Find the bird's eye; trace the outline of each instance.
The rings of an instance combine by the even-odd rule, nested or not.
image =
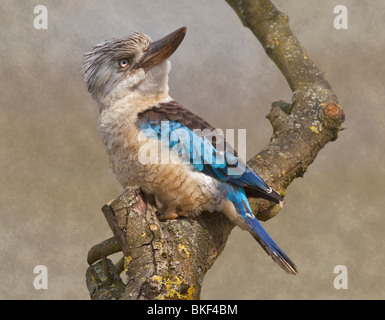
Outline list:
[[[123,59],[119,61],[119,63],[120,67],[125,68],[129,65],[129,63],[127,59]]]

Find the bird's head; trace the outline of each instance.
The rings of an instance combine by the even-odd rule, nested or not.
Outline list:
[[[185,35],[186,31],[186,26],[177,30],[157,41],[152,41],[150,37],[142,33],[135,32],[127,38],[108,40],[103,42],[95,46],[91,52],[85,54],[85,60],[82,67],[84,74],[84,79],[87,89],[95,100],[102,106],[106,99],[119,99],[126,96],[145,96],[158,95],[164,92],[168,95],[168,74],[171,67],[168,59],[178,47]]]

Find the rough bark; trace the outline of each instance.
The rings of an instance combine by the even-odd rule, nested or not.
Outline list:
[[[211,267],[222,250],[233,226],[221,213],[204,213],[196,219],[178,219],[159,222],[153,208],[139,190],[133,189],[126,191],[116,199],[105,205],[102,210],[114,234],[114,239],[107,240],[91,249],[87,260],[91,265],[87,271],[87,284],[92,299],[199,299],[202,282],[207,270]],[[267,146],[247,163],[270,184],[283,193],[294,179],[302,176],[326,143],[337,138],[344,119],[344,113],[322,72],[316,67],[305,50],[290,30],[287,16],[276,9],[269,0],[225,0],[238,15],[244,25],[251,30],[283,74],[293,92],[292,103],[287,103],[282,101],[274,102],[267,117],[273,128],[273,134]],[[267,220],[276,215],[280,208],[267,201],[250,199],[251,206],[259,220]],[[121,247],[125,258],[116,267],[105,257],[117,251]],[[122,265],[127,274],[128,283],[124,285],[118,275]]]

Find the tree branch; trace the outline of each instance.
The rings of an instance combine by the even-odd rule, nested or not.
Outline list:
[[[128,282],[121,299],[198,299],[201,285],[204,276],[222,250],[233,225],[220,213],[202,214],[197,220],[185,219],[171,220],[160,222],[157,218],[154,208],[147,204],[145,197],[138,189],[127,189],[122,195],[102,208],[107,220],[112,227],[115,237],[122,248],[124,253],[124,269],[127,273]],[[100,252],[100,244],[91,249],[89,256],[98,257],[94,252]],[[116,247],[104,245],[104,247],[114,248]],[[90,263],[95,259],[89,259]]]
[[[112,264],[104,262],[104,269],[99,262],[91,266],[87,272],[87,285],[93,299],[104,296],[123,299],[198,299],[204,275],[213,264],[224,247],[233,226],[221,213],[204,213],[196,219],[179,219],[159,222],[154,209],[140,191],[136,189],[125,190],[121,196],[104,206],[102,210],[114,234],[117,244],[111,239],[90,249],[88,260],[91,264],[109,252],[115,252],[119,245],[122,249],[124,256],[123,266],[127,273],[128,281],[124,288],[115,282],[117,270]],[[277,10],[269,0],[226,0],[238,15],[245,26],[251,30],[261,43],[269,57],[274,61],[286,79],[293,92],[292,103],[274,102],[267,117],[273,128],[273,134],[269,145],[247,163],[270,184],[284,194],[287,187],[296,178],[302,176],[326,143],[337,139],[344,117],[344,113],[322,72],[316,67],[305,50],[289,29],[287,16]],[[259,220],[268,220],[279,212],[280,207],[261,199],[249,199],[253,210]]]
[[[324,75],[312,61],[307,53],[290,29],[288,17],[276,9],[270,0],[225,0],[238,15],[245,26],[249,28],[261,43],[267,54],[278,67],[287,81],[293,93],[292,103],[274,102],[270,112],[267,116],[273,128],[273,134],[269,145],[258,154],[249,160],[248,164],[278,190],[284,193],[289,184],[297,177],[302,177],[319,152],[327,142],[333,141],[337,138],[345,117],[342,109],[338,104],[337,99]],[[260,220],[267,220],[274,216],[278,211],[259,210],[267,205],[260,201],[251,200],[253,209]]]

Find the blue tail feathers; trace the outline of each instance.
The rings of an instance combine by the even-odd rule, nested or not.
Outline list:
[[[295,265],[290,259],[280,248],[269,235],[264,229],[259,222],[251,212],[251,214],[247,213],[246,216],[245,221],[251,229],[247,228],[248,230],[258,242],[262,247],[281,268],[290,274],[297,275],[298,273],[297,267]]]
[[[295,265],[274,241],[264,229],[258,220],[253,214],[249,204],[244,190],[240,187],[232,187],[227,184],[227,186],[223,185],[224,192],[228,200],[230,200],[234,205],[239,217],[237,220],[240,227],[250,232],[252,235],[262,247],[281,268],[290,274],[297,275],[298,271]]]

